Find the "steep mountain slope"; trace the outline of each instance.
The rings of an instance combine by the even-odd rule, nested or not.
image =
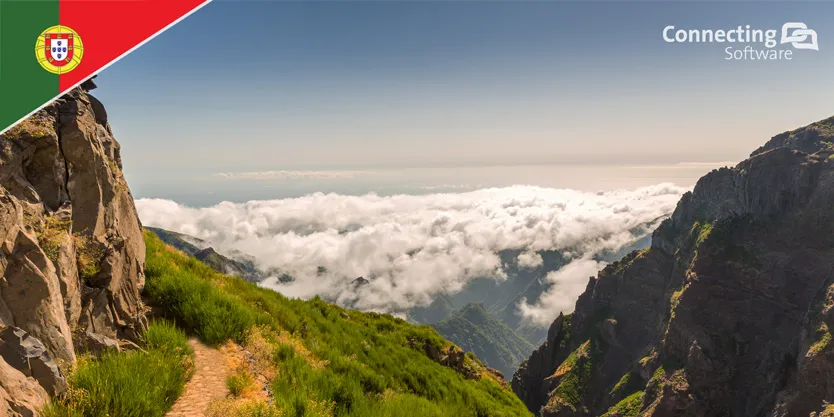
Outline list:
[[[429,324],[436,323],[445,319],[455,312],[454,301],[448,294],[439,294],[433,298],[432,303],[427,306],[415,307],[408,311],[408,318],[412,321],[423,324]]]
[[[472,303],[455,312],[447,319],[432,325],[442,336],[459,346],[466,351],[471,351],[487,365],[497,369],[509,378],[521,362],[534,348],[530,343],[520,337],[503,323],[486,311],[482,304]]]
[[[697,416],[799,416],[822,410],[826,401],[834,401],[834,382],[828,377],[834,368],[834,348],[830,331],[834,323],[834,155],[834,117],[803,128],[778,135],[735,167],[716,170],[702,178],[691,193],[684,195],[673,215],[654,232],[651,248],[631,254],[591,278],[572,315],[559,317],[551,326],[545,343],[522,365],[512,380],[513,389],[531,409],[543,416],[594,416],[598,415]]]
[[[217,273],[205,265],[162,243],[154,234],[147,232],[147,293],[154,306],[164,310],[176,321],[185,325],[211,345],[237,343],[250,365],[239,377],[241,381],[261,384],[255,391],[270,393],[255,400],[234,397],[219,405],[222,416],[288,415],[301,416],[472,416],[516,417],[530,414],[504,381],[475,357],[442,338],[429,326],[417,326],[389,315],[347,310],[317,298],[307,301],[286,298],[280,294],[235,277]]]
[[[119,145],[113,137],[104,107],[86,91],[95,85],[89,81],[0,136],[0,293],[0,416],[32,415],[47,400],[47,394],[61,394],[66,388],[64,372],[76,358],[76,351],[98,351],[107,347],[132,346],[146,325],[143,306],[139,294],[144,282],[145,247],[132,197],[123,177]]]
[[[209,243],[197,238],[183,234],[153,227],[147,227],[146,229],[154,233],[166,243],[203,262],[219,272],[241,277],[252,282],[258,282],[266,278],[266,274],[257,269],[254,262],[243,254],[239,254],[242,260],[230,258],[219,253],[213,248],[209,246]]]
[[[163,242],[191,256],[208,246],[205,242],[191,236],[180,233],[174,232],[159,228],[146,226],[145,229],[150,231],[157,235]]]

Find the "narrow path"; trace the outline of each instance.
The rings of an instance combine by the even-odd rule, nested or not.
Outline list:
[[[195,353],[195,373],[186,385],[183,395],[176,401],[171,410],[167,413],[165,417],[204,417],[204,413],[209,404],[213,399],[226,397],[228,390],[226,386],[227,369],[223,355],[219,350],[210,348],[193,337],[189,342]]]

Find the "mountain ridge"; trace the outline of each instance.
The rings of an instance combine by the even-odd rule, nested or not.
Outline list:
[[[442,336],[466,350],[471,351],[487,365],[500,371],[508,379],[520,363],[534,348],[530,343],[518,335],[501,321],[488,312],[481,303],[471,303],[452,313],[450,317],[432,325]]]
[[[776,136],[735,167],[715,170],[701,178],[693,190],[682,197],[673,215],[654,231],[651,248],[630,254],[590,278],[585,292],[579,297],[573,314],[560,316],[552,323],[546,341],[520,367],[512,379],[513,389],[531,410],[541,416],[618,416],[805,415],[822,410],[834,397],[834,387],[823,374],[834,367],[834,351],[829,342],[834,298],[834,158],[834,117]]]

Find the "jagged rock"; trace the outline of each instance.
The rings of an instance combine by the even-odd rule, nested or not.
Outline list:
[[[802,128],[780,134],[774,137],[763,146],[752,153],[751,158],[777,148],[785,148],[800,151],[804,153],[811,154],[822,152],[826,153],[832,151],[831,142],[831,137],[834,136],[834,117],[832,117]]]
[[[602,326],[600,330],[600,335],[604,342],[610,345],[620,346],[620,344],[617,340],[616,329],[617,321],[613,319],[607,319],[602,322]]]
[[[264,279],[266,276],[255,268],[254,264],[250,261],[245,262],[230,258],[219,253],[211,247],[206,248],[195,251],[192,256],[219,272],[230,275],[238,276],[251,282],[258,282]],[[154,229],[158,231],[162,229]]]
[[[75,357],[70,329],[66,317],[58,279],[53,265],[39,245],[36,237],[19,228],[11,226],[12,232],[2,242],[2,261],[0,265],[4,273],[0,282],[0,321],[3,325],[18,327],[40,340],[54,357],[69,362],[74,361]]]
[[[84,346],[91,352],[97,353],[110,350],[119,350],[120,344],[118,340],[102,335],[103,334],[88,331],[84,333]]]
[[[46,348],[39,340],[27,334],[24,330],[13,327],[6,327],[0,331],[0,356],[10,365],[28,377],[33,377],[52,396],[66,391],[67,385],[65,378],[59,368],[54,362]]]
[[[504,376],[502,372],[494,368],[488,367],[486,367],[486,371],[490,374],[493,375],[498,382],[503,385],[506,386],[506,382]]]
[[[141,228],[130,193],[123,176],[118,142],[113,138],[103,105],[85,91],[95,86],[88,81],[84,86],[67,94],[0,136],[0,328],[26,332],[21,342],[27,357],[42,350],[44,354],[32,356],[23,372],[13,369],[19,366],[19,350],[12,349],[8,337],[0,354],[0,370],[12,385],[3,385],[0,391],[0,415],[31,415],[47,391],[54,393],[64,389],[61,380],[43,358],[48,358],[59,364],[75,361],[75,348],[119,346],[121,340],[136,340],[146,323],[139,292],[144,283],[143,269],[145,250]],[[3,366],[21,374],[4,370]]]
[[[94,80],[97,76],[98,75],[94,75],[86,80],[80,85],[80,89],[81,89],[88,92],[96,88],[97,88],[97,86],[94,81]]]
[[[33,379],[26,376],[0,358],[0,416],[7,417],[37,417],[38,411],[48,402],[49,397],[46,391]]]
[[[834,117],[775,137],[736,167],[718,169],[701,178],[691,193],[684,194],[673,214],[654,233],[650,249],[633,253],[600,272],[577,301],[574,313],[553,322],[546,341],[515,373],[511,386],[531,411],[544,415],[585,416],[606,414],[624,396],[609,395],[616,386],[624,395],[643,393],[640,416],[798,416],[829,412],[825,405],[834,401],[834,349],[831,345],[834,318],[834,186]],[[585,379],[561,366],[588,340],[600,346]],[[556,401],[572,403],[552,407]]]
[[[474,364],[466,360],[466,353],[458,347],[454,345],[449,345],[443,348],[437,346],[426,340],[410,339],[407,341],[412,348],[423,350],[429,358],[438,363],[453,369],[468,379],[476,379],[480,377],[479,369],[475,369]],[[503,375],[497,369],[495,372],[503,379]]]

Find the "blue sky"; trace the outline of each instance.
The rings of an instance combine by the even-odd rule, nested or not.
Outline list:
[[[106,104],[116,138],[121,142],[128,180],[138,197],[173,196],[172,179],[207,179],[220,172],[546,164],[657,164],[740,160],[772,135],[834,114],[831,72],[834,54],[834,3],[812,2],[485,2],[229,1],[217,0],[101,73],[95,94]],[[727,44],[668,44],[661,37],[664,26],[699,29],[732,29],[739,25],[778,29],[787,21],[802,21],[819,33],[820,51],[796,51],[791,62],[725,61],[723,51]]]

